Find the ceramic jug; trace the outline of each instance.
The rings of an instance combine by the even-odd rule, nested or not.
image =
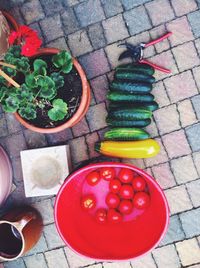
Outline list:
[[[40,237],[42,230],[42,219],[38,211],[31,207],[23,207],[19,208],[16,208],[9,212],[0,219],[0,261],[12,261],[22,256],[34,246],[38,241]]]

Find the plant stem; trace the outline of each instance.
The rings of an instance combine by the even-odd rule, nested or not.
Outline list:
[[[14,69],[16,69],[16,66],[11,64],[10,64],[0,61],[0,65],[8,67]]]
[[[1,75],[4,79],[15,87],[18,88],[20,88],[20,85],[9,76],[4,72],[0,69],[0,77]]]

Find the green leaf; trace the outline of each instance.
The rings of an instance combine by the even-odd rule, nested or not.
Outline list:
[[[7,82],[1,75],[0,77],[0,85],[6,85],[7,83]]]
[[[56,121],[64,119],[64,118],[67,114],[68,112],[68,108],[67,103],[66,103],[61,99],[55,99],[52,104],[53,105],[53,109],[52,107],[48,112],[48,115],[51,120]]]
[[[53,72],[50,77],[52,77],[50,78],[54,81],[55,85],[55,86],[57,89],[63,87],[64,85],[64,78],[61,74],[60,76],[60,73]]]
[[[9,67],[4,66],[3,68],[2,68],[5,73],[9,76],[16,76],[17,71],[16,73],[16,71],[17,70]]]
[[[57,54],[52,57],[52,61],[55,67],[60,68],[60,70],[64,73],[68,73],[72,70],[73,64],[71,54],[66,51],[61,51],[61,52]]]
[[[44,77],[47,73],[47,69],[46,71],[47,67],[47,63],[44,61],[40,59],[36,59],[33,64],[34,69],[34,73],[38,75],[43,75]]]
[[[16,67],[18,72],[19,71],[20,71],[26,74],[28,71],[29,73],[30,67],[30,66],[28,58],[24,57],[19,58],[21,59],[16,59],[14,63],[13,63]]]
[[[0,88],[0,103],[2,101],[6,94],[7,90],[7,88],[3,86]]]
[[[28,119],[28,120],[35,119],[37,116],[36,110],[36,106],[30,103],[29,102],[26,106],[19,109],[18,112],[22,117]]]
[[[6,98],[4,104],[3,102],[3,107],[4,111],[9,112],[11,112],[12,113],[17,111],[19,107],[19,99],[15,96],[8,96],[10,97]]]
[[[35,76],[34,73],[32,73],[27,75],[26,74],[25,81],[26,85],[30,88],[37,88],[37,81]]]
[[[12,54],[14,56],[12,57],[19,58],[21,57],[21,47],[17,45],[13,45],[8,49],[8,53]]]
[[[53,98],[55,96],[56,90],[54,81],[49,77],[47,76],[38,76],[37,82],[37,86],[38,86],[40,92],[39,96],[43,98],[49,99],[49,100]]]

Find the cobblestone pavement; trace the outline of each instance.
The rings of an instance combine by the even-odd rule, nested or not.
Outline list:
[[[70,50],[83,66],[90,81],[93,94],[91,105],[86,117],[76,126],[57,134],[49,135],[38,134],[25,129],[9,114],[0,113],[0,142],[10,155],[14,171],[14,190],[7,203],[8,207],[14,202],[20,203],[28,202],[33,204],[43,215],[45,225],[43,235],[35,248],[24,257],[9,263],[4,263],[4,268],[56,268],[76,268],[80,267],[107,268],[176,268],[181,267],[200,268],[200,262],[200,121],[200,61],[199,57],[200,47],[200,0],[70,0],[0,0],[0,7],[8,9],[20,23],[25,23],[37,30],[44,41],[44,45]],[[173,36],[168,40],[145,50],[145,57],[149,57],[152,61],[172,70],[172,74],[168,75],[158,72],[156,74],[157,82],[153,91],[161,108],[154,113],[154,122],[147,128],[151,135],[161,144],[161,153],[155,158],[144,160],[126,160],[122,162],[131,163],[145,169],[148,173],[153,175],[164,190],[170,205],[171,213],[170,227],[166,236],[159,246],[150,254],[136,261],[121,263],[97,263],[76,255],[68,248],[64,244],[56,232],[53,217],[53,208],[54,198],[41,198],[25,200],[19,154],[19,150],[69,143],[71,148],[73,161],[75,166],[82,161],[99,156],[93,149],[93,144],[101,138],[106,128],[107,103],[105,97],[109,79],[112,79],[112,70],[118,63],[117,58],[122,49],[117,46],[123,39],[135,44],[141,41],[147,41],[164,33],[168,30],[173,32]]]

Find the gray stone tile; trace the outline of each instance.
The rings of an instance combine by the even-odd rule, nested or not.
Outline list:
[[[164,238],[159,245],[160,246],[167,245],[165,244],[170,244],[177,241],[183,240],[185,237],[180,221],[177,215],[175,215],[170,217],[170,221],[169,228]]]
[[[56,249],[56,250],[45,252],[45,255],[48,265],[49,268],[56,268],[54,267],[63,268],[67,268],[69,267],[65,256],[64,253],[63,249]]]
[[[83,56],[79,57],[79,60],[83,67],[86,73],[88,78],[90,79],[106,73],[110,71],[110,68],[105,53],[103,49],[101,49]]]
[[[40,0],[30,0],[32,1],[28,1],[22,5],[21,10],[27,24],[29,24],[44,18],[44,16],[45,16],[41,5],[39,1]]]
[[[8,131],[6,122],[5,117],[2,117],[0,120],[0,137],[4,137],[8,135]]]
[[[61,20],[60,19],[60,15],[54,15],[56,16],[48,17],[47,17],[41,21],[40,22],[41,28],[43,33],[45,37],[46,42],[49,42],[58,38],[64,35],[62,28]]]
[[[57,48],[61,50],[65,50],[69,51],[69,49],[67,43],[65,39],[65,37],[61,37],[57,39],[48,43],[46,46],[49,47]]]
[[[91,107],[90,108],[86,116],[88,120],[91,131],[94,131],[103,128],[107,126],[106,122],[106,118],[107,114],[106,108],[104,103],[100,103],[100,104],[95,105]]]
[[[194,236],[198,236],[200,233],[200,223],[199,225],[200,217],[200,208],[199,208],[197,209],[196,209],[183,213],[180,214],[180,219],[185,233],[187,238],[193,237]]]
[[[25,265],[22,258],[20,258],[16,260],[11,262],[5,262],[4,264],[4,268],[25,268]]]
[[[137,6],[141,5],[150,1],[152,0],[121,0],[122,4],[126,10],[128,10]]]
[[[45,200],[43,200],[39,202],[34,203],[33,206],[35,208],[39,211],[43,219],[43,223],[44,225],[49,224],[54,222],[53,208],[51,202],[51,200],[49,199]]]
[[[89,27],[88,31],[89,37],[93,47],[95,50],[105,46],[106,45],[106,41],[104,36],[103,29],[100,23],[95,23],[97,24],[94,24],[90,26]]]
[[[74,13],[72,9],[70,8],[66,10],[61,14],[61,17],[63,25],[63,29],[66,35],[67,35],[76,31],[79,29],[79,25]]]
[[[200,120],[200,95],[196,95],[198,96],[194,96],[192,99],[192,103],[194,107],[194,109],[196,113],[198,119]]]
[[[196,37],[200,37],[200,11],[196,11],[194,12],[189,14],[188,17],[190,24],[192,28],[193,32],[195,36]]]
[[[110,17],[122,12],[123,10],[122,6],[120,2],[120,0],[101,0],[106,16],[106,17]]]
[[[61,11],[63,7],[62,5],[62,1],[58,0],[40,0],[41,3],[47,16],[54,14]]]
[[[38,148],[44,147],[47,146],[47,142],[44,134],[31,131],[31,130],[28,129],[24,131],[25,138],[26,140],[27,146],[29,149]]]
[[[199,180],[193,181],[187,184],[186,185],[188,191],[191,199],[194,206],[195,207],[196,207],[200,206],[200,179]]]
[[[49,225],[48,225],[44,227],[44,233],[47,243],[48,247],[50,250],[56,248],[64,246],[64,242],[63,241],[60,237],[58,233],[55,225],[53,224]]]
[[[151,24],[147,14],[143,6],[140,6],[140,7],[127,11],[124,13],[124,17],[128,27],[131,34],[132,35],[134,35],[149,29],[151,28]]]
[[[27,256],[33,255],[35,254],[44,252],[48,250],[47,244],[45,240],[44,235],[42,235],[37,243],[26,255]]]
[[[75,6],[75,10],[76,14],[80,21],[82,27],[84,27],[89,25],[100,21],[105,18],[103,10],[100,3],[100,0],[90,0],[85,2],[84,2],[79,5]]]
[[[20,151],[25,150],[27,148],[26,145],[25,139],[22,133],[17,133],[19,134],[15,134],[6,138],[6,144],[8,149],[9,155],[11,158],[14,157],[19,157],[20,153]]]
[[[26,266],[28,268],[47,268],[47,265],[43,254],[36,254],[38,255],[27,256],[29,257],[24,257],[24,262],[25,260]]]
[[[200,138],[199,140],[200,134],[200,123],[197,124],[190,127],[186,128],[186,134],[189,142],[191,146],[193,152],[198,151],[200,150]]]

